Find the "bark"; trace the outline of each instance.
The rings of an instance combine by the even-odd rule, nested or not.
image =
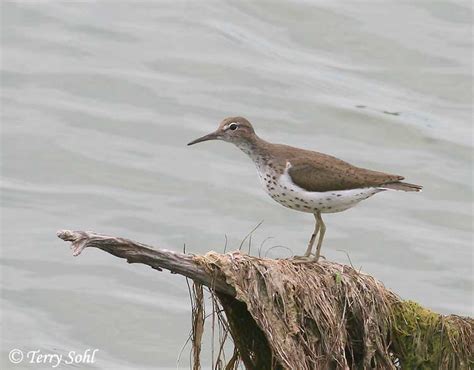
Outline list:
[[[156,249],[150,246],[137,242],[128,239],[98,234],[93,232],[81,231],[61,230],[56,234],[60,239],[71,242],[71,248],[73,251],[73,256],[78,256],[85,248],[94,247],[105,251],[117,257],[126,259],[128,263],[139,263],[147,265],[159,271],[163,269],[169,270],[171,273],[180,274],[217,291],[228,295],[235,296],[235,289],[226,283],[222,276],[212,275],[202,267],[195,263],[192,255],[179,253],[165,249]]]

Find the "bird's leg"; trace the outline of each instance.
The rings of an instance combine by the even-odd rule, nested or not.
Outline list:
[[[305,257],[309,257],[311,254],[312,249],[317,235],[320,229],[320,225],[317,218],[316,214],[314,214],[315,220],[315,228],[313,233],[311,237],[306,251],[304,255]]]
[[[326,227],[323,221],[321,216],[321,212],[316,212],[315,216],[317,220],[317,224],[319,225],[319,237],[315,256],[313,261],[317,262],[320,256],[320,252],[324,236],[326,229]]]

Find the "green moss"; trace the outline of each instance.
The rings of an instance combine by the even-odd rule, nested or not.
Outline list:
[[[459,323],[456,316],[445,317],[429,310],[412,301],[404,301],[394,304],[393,309],[392,332],[392,349],[399,359],[402,369],[468,369],[473,360],[469,358],[470,349],[457,344],[465,343],[462,332],[459,327]],[[469,364],[461,359],[468,359]]]

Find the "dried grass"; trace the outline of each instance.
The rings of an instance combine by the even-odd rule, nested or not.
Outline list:
[[[192,369],[197,370],[201,369],[200,358],[202,339],[203,334],[204,330],[204,323],[205,319],[204,312],[204,296],[203,289],[202,285],[198,283],[194,283],[193,286],[191,298],[192,302],[192,328],[191,337],[193,354],[192,356],[193,360],[193,364]]]
[[[240,358],[248,369],[284,368],[289,369],[383,369],[414,368],[467,369],[472,362],[473,320],[454,316],[441,316],[410,302],[404,302],[371,276],[357,271],[351,267],[328,261],[317,263],[297,263],[293,260],[263,259],[236,252],[223,254],[211,252],[203,256],[196,256],[194,260],[219,277],[225,277],[227,283],[236,288],[236,298],[216,294],[227,316],[227,322],[223,324],[230,330]]]

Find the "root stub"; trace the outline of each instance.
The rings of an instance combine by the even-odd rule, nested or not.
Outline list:
[[[72,243],[76,253],[88,247],[98,248],[130,262],[147,264],[157,270],[166,269],[189,278],[210,288],[211,293],[221,303],[236,350],[226,368],[230,369],[241,360],[249,370],[288,369],[469,369],[473,364],[474,319],[452,315],[445,316],[433,312],[414,302],[402,300],[373,277],[338,263],[322,260],[317,263],[298,263],[292,260],[261,259],[237,252],[222,254],[211,252],[201,256],[193,256],[155,248],[126,239],[79,231],[61,231],[57,236]],[[201,329],[193,340],[193,345],[200,346]],[[194,311],[203,314],[198,306]],[[204,305],[202,297],[197,301]]]

